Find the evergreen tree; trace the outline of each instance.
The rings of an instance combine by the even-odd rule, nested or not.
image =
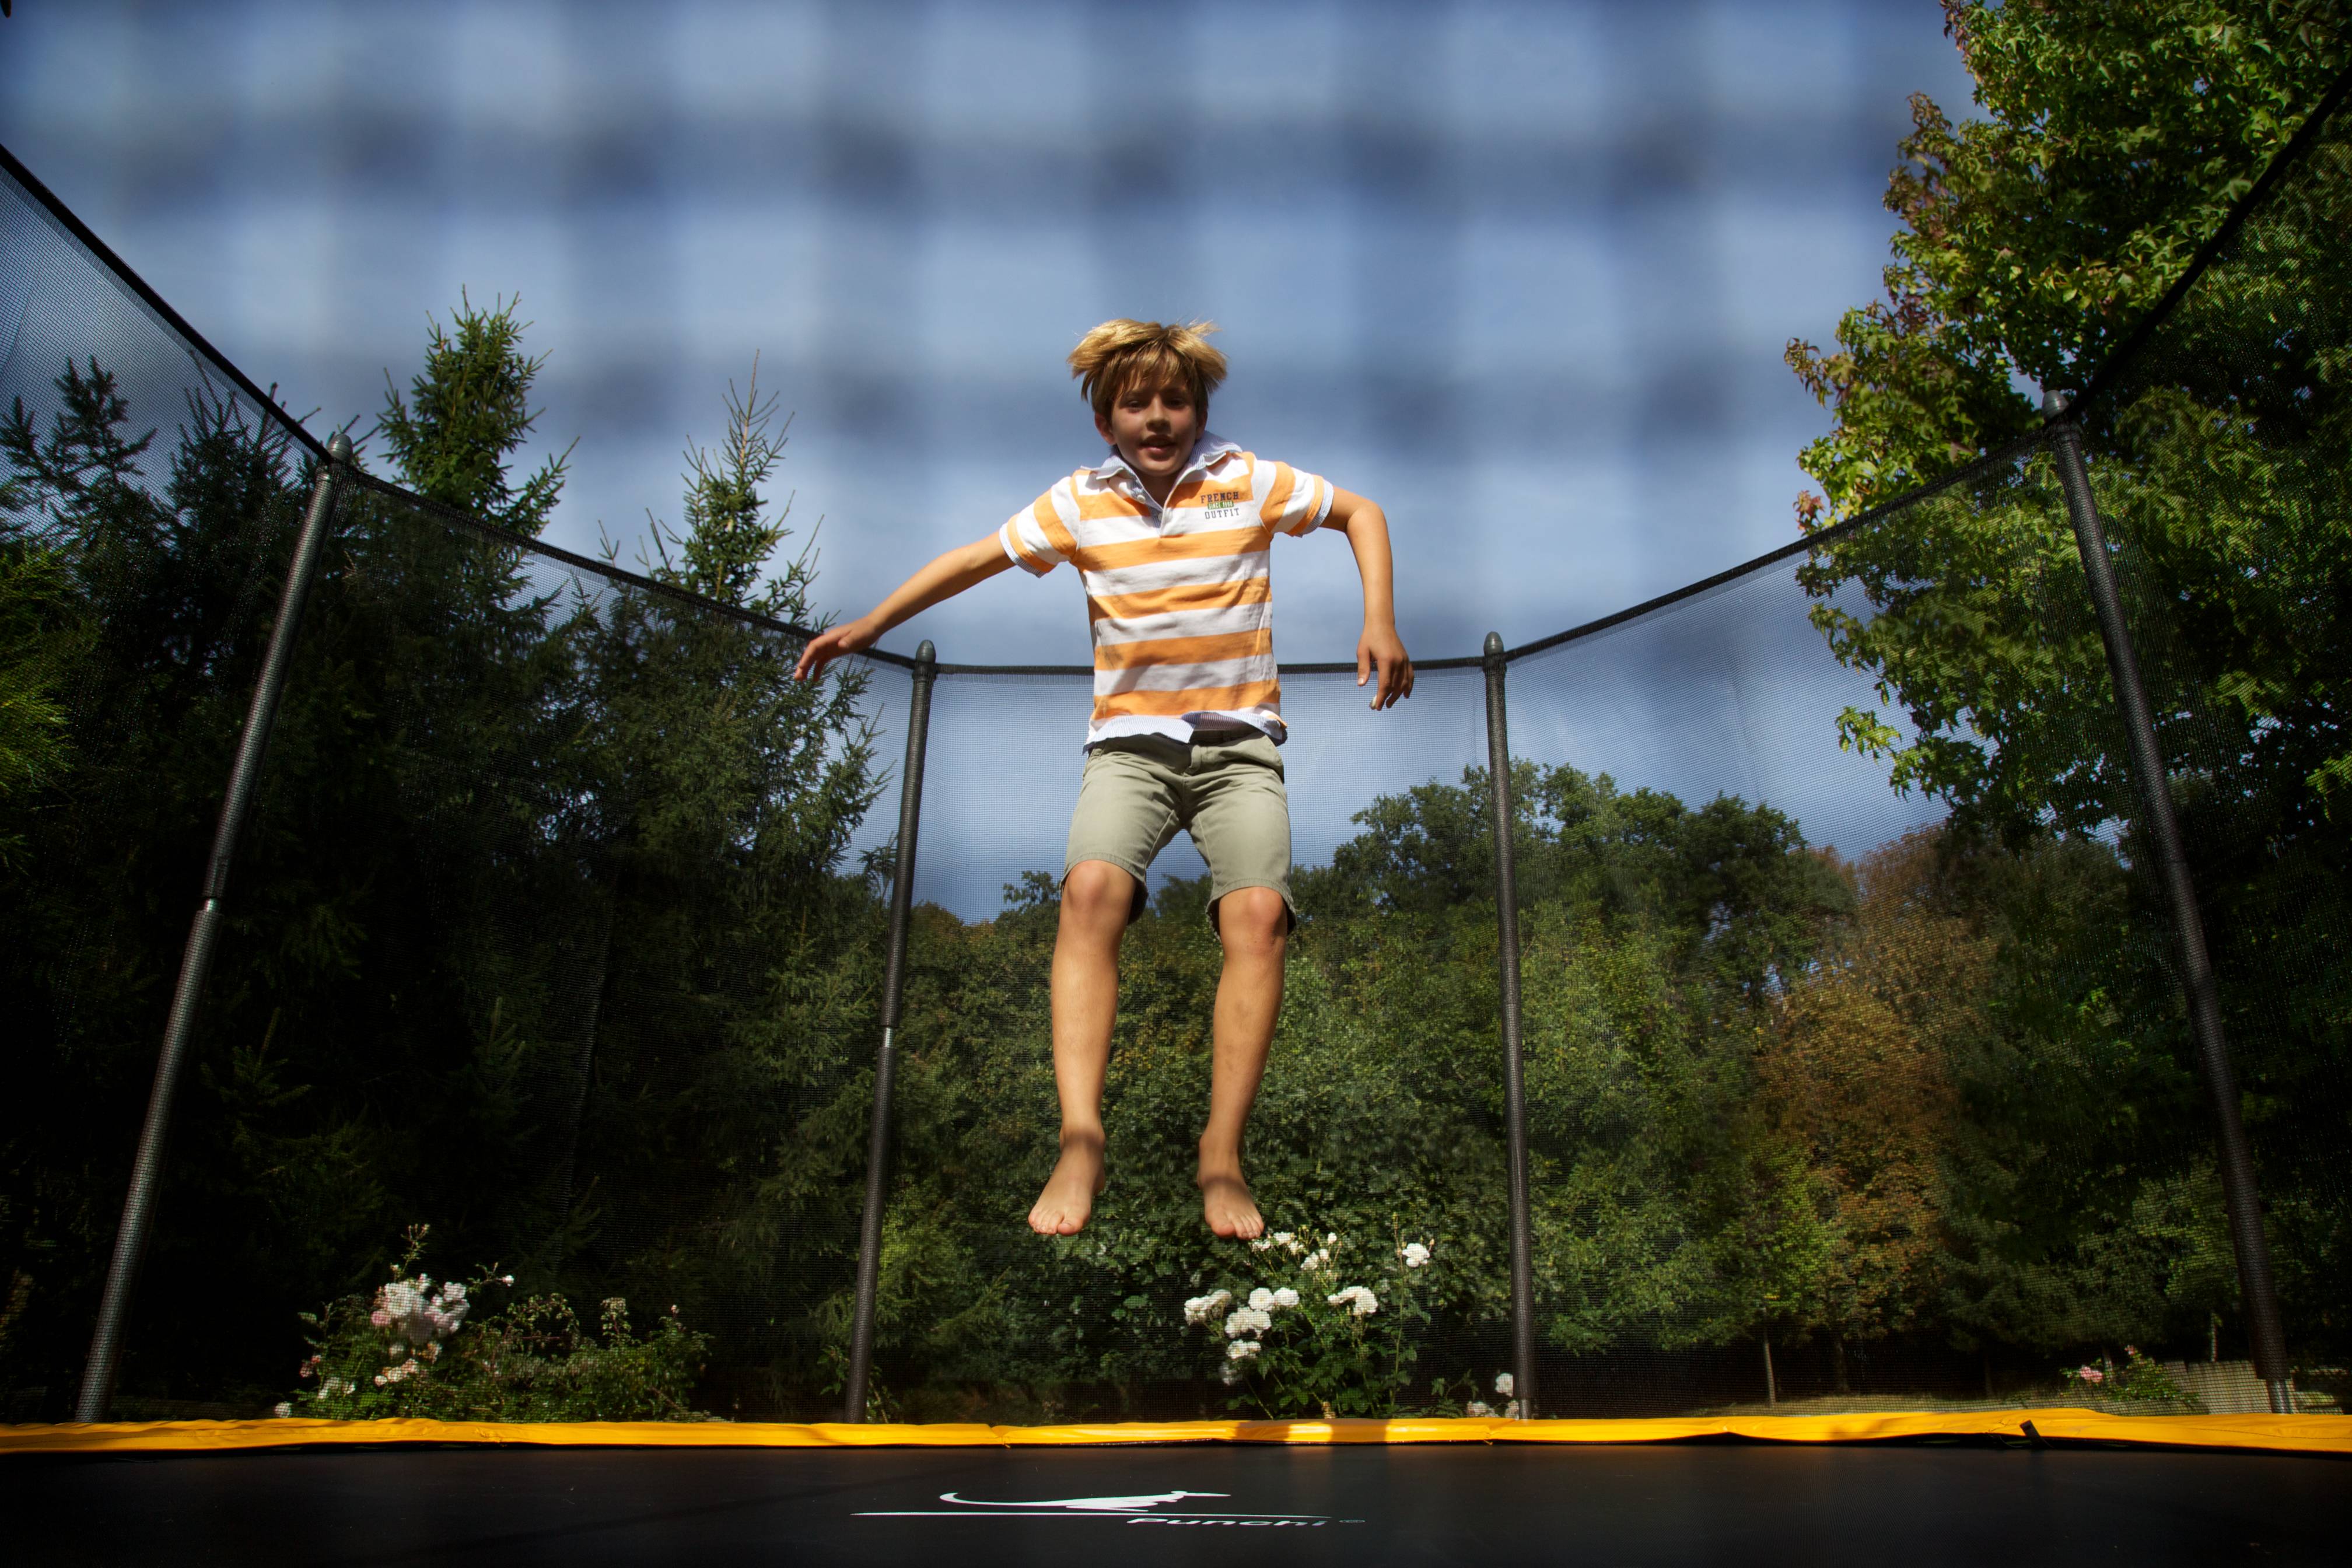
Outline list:
[[[519,299],[481,310],[463,298],[453,316],[454,335],[432,320],[424,367],[412,381],[409,397],[404,398],[387,377],[386,403],[376,427],[408,488],[423,497],[531,538],[542,530],[560,496],[571,447],[546,461],[517,488],[509,477],[509,458],[527,440],[540,414],[528,406],[530,388],[546,357],[526,357],[519,345],[528,325],[514,319]]]

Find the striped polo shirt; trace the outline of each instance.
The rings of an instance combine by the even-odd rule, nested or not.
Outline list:
[[[1286,737],[1271,630],[1269,548],[1274,533],[1307,534],[1328,519],[1334,492],[1328,481],[1204,433],[1162,507],[1116,450],[1100,467],[1078,468],[1002,526],[999,541],[1014,563],[1040,577],[1066,560],[1076,566],[1087,595],[1094,656],[1094,707],[1086,745],[1121,736],[1151,733],[1188,741],[1196,729],[1253,725],[1280,743]]]

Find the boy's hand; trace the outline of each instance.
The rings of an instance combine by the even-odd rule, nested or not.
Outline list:
[[[870,624],[871,617],[862,617],[818,634],[805,646],[796,664],[794,676],[797,680],[808,680],[820,674],[827,665],[846,654],[871,647],[877,639],[881,630]]]
[[[1414,679],[1410,658],[1393,626],[1366,627],[1356,650],[1359,688],[1364,687],[1377,665],[1378,681],[1370,706],[1375,710],[1391,707],[1399,700],[1411,695]]]

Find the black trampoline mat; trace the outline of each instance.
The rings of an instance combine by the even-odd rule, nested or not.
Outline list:
[[[2326,1458],[2178,1451],[1702,1444],[1634,1447],[1173,1447],[1051,1449],[678,1450],[418,1448],[15,1459],[0,1464],[0,1503],[26,1563],[391,1565],[935,1563],[963,1564],[1457,1564],[1483,1561],[1570,1565],[1728,1564],[2352,1563],[2352,1465]]]

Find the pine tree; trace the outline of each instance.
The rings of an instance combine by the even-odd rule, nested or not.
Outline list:
[[[530,388],[546,357],[525,357],[519,344],[529,324],[514,319],[519,300],[499,300],[490,310],[476,309],[464,295],[452,318],[454,334],[432,320],[425,363],[404,400],[386,375],[386,404],[377,426],[407,488],[426,498],[533,538],[543,529],[560,496],[572,447],[547,460],[516,489],[509,475],[509,458],[526,442],[541,413],[528,406]]]

